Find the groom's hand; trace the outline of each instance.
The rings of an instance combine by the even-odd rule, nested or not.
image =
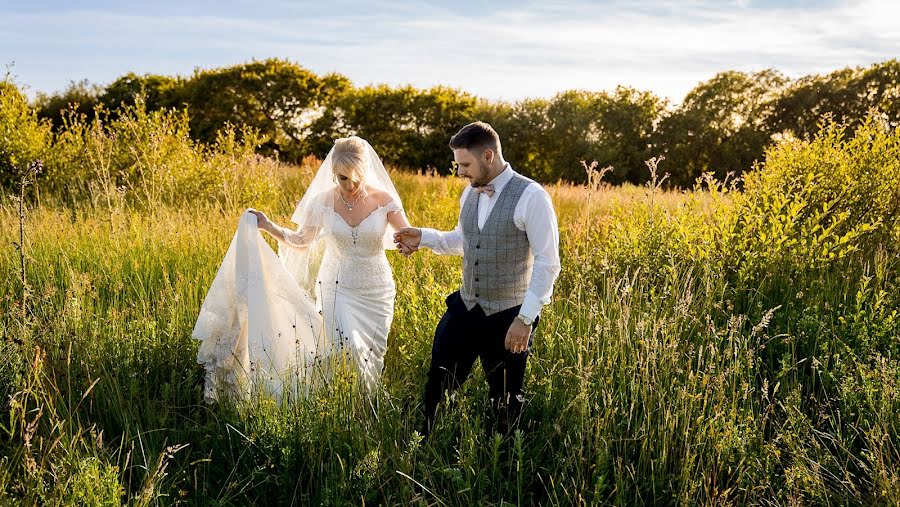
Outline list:
[[[526,326],[519,318],[515,318],[512,323],[507,333],[505,341],[505,346],[511,353],[525,353],[528,349],[528,343],[531,332],[531,326]]]
[[[420,228],[406,227],[395,232],[394,237],[394,241],[400,251],[403,255],[408,256],[418,250],[421,240],[422,232]]]
[[[411,256],[414,252],[418,250],[417,248],[412,248],[407,246],[402,243],[398,243],[397,246],[398,251],[403,255],[407,257]]]

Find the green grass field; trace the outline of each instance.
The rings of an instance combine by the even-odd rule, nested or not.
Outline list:
[[[206,406],[201,402],[203,375],[190,334],[200,305],[245,207],[262,208],[283,225],[315,162],[300,167],[265,163],[268,193],[192,201],[189,190],[179,200],[149,186],[109,191],[96,171],[86,175],[79,195],[40,181],[25,216],[25,290],[21,284],[18,204],[8,195],[0,203],[0,331],[0,393],[4,400],[0,429],[0,503],[111,505],[126,504],[285,505],[542,505],[900,504],[900,259],[900,133],[872,127],[843,142],[835,129],[808,143],[786,144],[769,153],[764,169],[749,178],[741,191],[714,182],[689,193],[650,188],[548,185],[559,215],[563,269],[551,305],[545,309],[529,365],[524,431],[507,436],[484,434],[488,388],[478,372],[442,412],[435,433],[425,442],[415,431],[421,426],[420,401],[434,328],[443,311],[443,297],[460,286],[460,260],[422,252],[409,259],[389,252],[398,291],[383,386],[373,402],[360,394],[342,377],[310,398],[280,406],[262,399],[242,406]],[[448,229],[455,224],[461,180],[396,172],[394,176],[412,224]]]

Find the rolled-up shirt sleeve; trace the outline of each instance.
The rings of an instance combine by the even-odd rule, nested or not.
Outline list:
[[[533,320],[540,312],[542,307],[550,303],[554,284],[561,270],[559,251],[559,230],[556,216],[550,196],[542,187],[535,185],[535,190],[528,189],[527,196],[528,202],[522,203],[524,226],[534,258],[533,271],[520,313]]]

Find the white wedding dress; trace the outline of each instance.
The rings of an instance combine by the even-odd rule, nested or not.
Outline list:
[[[310,385],[325,379],[338,359],[350,357],[364,383],[370,390],[379,381],[393,314],[395,287],[390,266],[386,258],[383,239],[388,226],[387,213],[403,209],[393,200],[386,205],[378,207],[353,228],[332,208],[323,205],[314,211],[320,223],[324,253],[316,279],[315,298],[302,287],[259,233],[255,214],[246,211],[242,214],[237,231],[203,303],[192,336],[200,341],[198,360],[206,369],[204,397],[209,403],[224,394],[233,398],[244,398],[260,391],[277,399],[287,392],[308,392]]]
[[[307,392],[320,381],[328,381],[336,363],[353,363],[361,381],[371,390],[380,379],[393,313],[395,286],[385,250],[394,248],[388,213],[403,212],[401,199],[375,150],[362,138],[351,138],[365,149],[361,170],[366,186],[389,196],[357,225],[351,227],[334,208],[337,188],[332,164],[334,148],[329,152],[290,218],[298,227],[296,231],[276,226],[273,235],[280,241],[277,255],[262,238],[254,212],[244,211],[229,249],[202,305],[192,336],[200,341],[198,360],[206,369],[204,398],[211,402],[223,394],[241,399],[260,391],[281,399],[284,394]]]
[[[322,226],[324,234],[325,251],[316,281],[316,299],[323,318],[322,324],[327,342],[350,354],[365,384],[370,388],[378,382],[383,368],[383,360],[387,347],[387,337],[392,322],[395,293],[395,286],[391,269],[385,254],[383,239],[388,226],[388,212],[402,212],[402,208],[393,200],[386,205],[377,207],[356,226],[351,226],[332,207],[322,208]]]

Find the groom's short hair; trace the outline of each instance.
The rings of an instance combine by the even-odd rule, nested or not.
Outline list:
[[[498,134],[487,122],[478,121],[469,124],[460,129],[450,140],[449,145],[450,149],[466,149],[473,152],[480,152],[486,149],[491,149],[496,153],[500,153],[500,139]]]

